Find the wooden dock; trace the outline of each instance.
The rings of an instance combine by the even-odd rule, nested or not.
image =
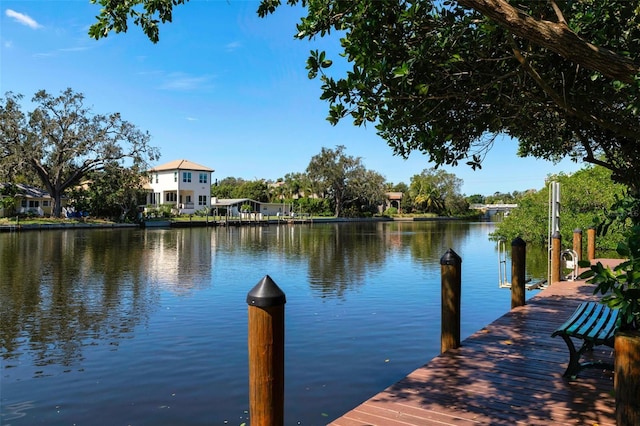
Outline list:
[[[463,341],[461,347],[441,354],[403,379],[332,422],[330,426],[485,425],[581,425],[597,426],[615,425],[615,403],[612,372],[598,369],[584,369],[575,381],[562,377],[570,355],[562,338],[551,338],[551,334],[574,310],[581,301],[598,299],[592,294],[594,287],[581,281],[565,281],[553,284],[528,301],[525,306],[514,309]],[[613,359],[612,349],[605,346],[596,348],[590,356],[599,359]],[[613,264],[619,261],[601,260],[605,264]]]

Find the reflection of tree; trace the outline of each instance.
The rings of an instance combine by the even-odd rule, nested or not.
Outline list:
[[[347,290],[358,287],[371,279],[370,274],[382,266],[387,255],[392,251],[409,251],[411,256],[419,263],[429,265],[437,263],[448,248],[461,244],[468,234],[469,225],[461,222],[434,222],[355,223],[347,224],[316,225],[300,233],[293,232],[291,238],[283,238],[286,254],[297,256],[302,255],[308,262],[309,283],[312,289],[324,297],[341,297]]]
[[[300,242],[300,251],[308,260],[309,284],[313,291],[324,297],[341,297],[349,288],[358,287],[366,283],[368,274],[381,267],[385,259],[385,247],[384,240],[371,224],[355,224],[348,226],[336,224],[331,226],[313,227]]]
[[[539,247],[532,244],[527,244],[526,251],[526,271],[528,276],[535,277],[547,277],[547,272],[549,257],[549,250],[545,247]],[[511,246],[507,249],[511,250]]]
[[[439,263],[442,256],[450,247],[456,250],[461,246],[468,235],[469,231],[469,224],[464,222],[454,221],[430,221],[426,222],[404,222],[393,223],[398,226],[396,231],[401,233],[403,241],[403,245],[411,247],[411,256],[418,262],[428,264]]]
[[[0,246],[0,261],[2,272],[0,291],[1,308],[0,339],[3,359],[15,359],[28,347],[36,365],[43,366],[53,364],[72,365],[82,359],[82,347],[106,340],[113,344],[123,338],[130,337],[135,326],[146,320],[157,296],[155,290],[147,285],[141,258],[145,252],[138,247],[139,234],[134,232],[110,230],[106,231],[50,231],[42,233],[29,232],[5,238]],[[28,264],[22,263],[25,259],[32,259]]]

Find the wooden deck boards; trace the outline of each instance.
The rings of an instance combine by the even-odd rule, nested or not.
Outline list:
[[[598,426],[615,425],[615,400],[612,395],[613,377],[612,372],[599,369],[586,369],[581,371],[577,380],[570,380],[562,377],[569,359],[569,353],[564,341],[559,337],[551,338],[551,334],[573,311],[581,301],[597,299],[592,294],[593,286],[580,281],[555,283],[528,301],[526,305],[509,312],[463,341],[461,347],[438,356],[403,379],[332,422],[331,426],[481,425],[583,425]],[[590,356],[599,359],[612,359],[612,349],[598,346]],[[609,265],[617,261],[601,260]]]

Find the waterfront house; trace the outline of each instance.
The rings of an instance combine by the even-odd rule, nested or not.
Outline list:
[[[149,180],[145,186],[147,193],[146,205],[158,207],[164,204],[171,205],[173,211],[179,214],[192,214],[200,210],[211,208],[211,185],[213,169],[190,161],[182,159],[173,161],[153,168],[149,171]]]
[[[0,217],[16,215],[30,215],[42,217],[51,215],[52,199],[47,191],[30,185],[22,184],[18,184],[0,183],[0,198],[5,198],[12,197],[15,201],[15,205],[10,207],[0,204]],[[65,201],[63,198],[63,206]],[[9,194],[6,192],[12,192]]]
[[[288,203],[265,203],[246,198],[232,199],[220,199],[213,197],[211,204],[212,210],[214,215],[218,215],[234,217],[240,217],[244,219],[256,219],[261,220],[272,216],[276,217],[283,216],[290,216],[293,211],[293,205]]]

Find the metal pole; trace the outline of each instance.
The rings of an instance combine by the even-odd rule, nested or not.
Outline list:
[[[441,354],[451,349],[460,347],[460,322],[461,288],[461,258],[450,248],[442,257],[440,261],[441,267],[441,296],[442,300],[441,313]]]
[[[286,296],[267,274],[247,295],[248,313],[248,332],[250,420],[252,426],[282,426],[284,422],[284,305],[286,301]]]

